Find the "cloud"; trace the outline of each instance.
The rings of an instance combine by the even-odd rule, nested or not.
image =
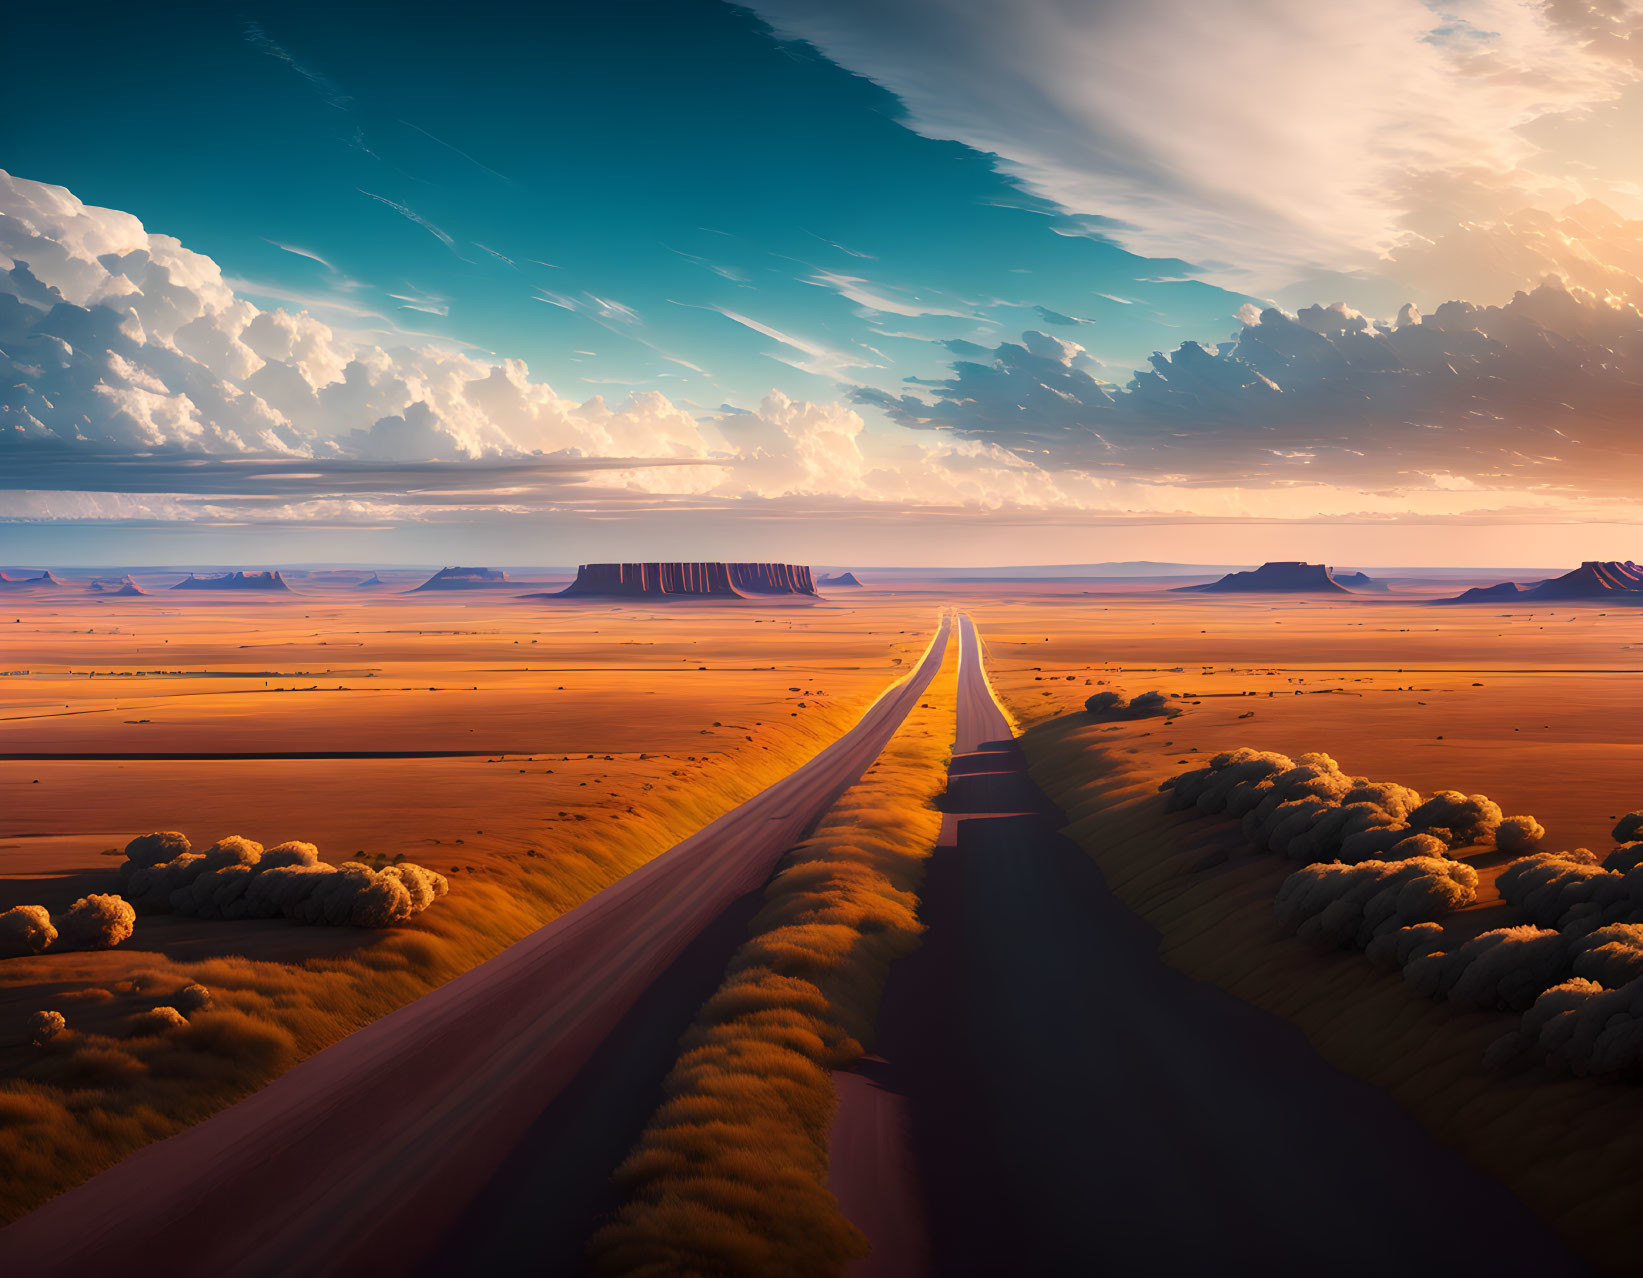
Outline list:
[[[462,254],[457,250],[453,237],[441,228],[424,217],[411,208],[386,197],[357,187],[361,194],[388,207],[398,213],[403,217],[426,230],[460,258]]]
[[[487,363],[448,350],[404,347],[392,350],[347,340],[305,311],[263,310],[236,295],[214,262],[164,235],[151,235],[130,214],[83,205],[66,190],[0,174],[0,341],[12,372],[0,394],[0,450],[55,447],[93,455],[169,450],[203,454],[449,460],[564,452],[578,456],[701,458],[706,445],[692,417],[643,395],[622,407],[563,399],[518,361]],[[595,308],[600,316],[632,315],[618,304],[604,301]]]
[[[1602,111],[1639,81],[1640,9],[1632,0],[1605,3],[1462,0],[1439,9],[1420,0],[1372,0],[1349,6],[1282,0],[1210,7],[1190,0],[1117,0],[1084,6],[1049,0],[990,6],[940,0],[753,0],[748,6],[784,34],[809,40],[834,61],[883,85],[904,102],[912,129],[991,153],[1025,188],[1077,216],[1068,225],[1151,256],[1187,258],[1239,288],[1268,290],[1313,270],[1379,271],[1382,257],[1412,235],[1432,240],[1468,222],[1492,222],[1526,207],[1552,210],[1589,196],[1643,210],[1626,122]],[[1497,301],[1534,279],[1502,260],[1488,287],[1470,294]],[[1591,160],[1577,171],[1557,160],[1576,149]],[[1535,140],[1556,126],[1557,144]]]
[[[976,320],[982,317],[970,313],[936,306],[910,296],[891,296],[893,290],[860,277],[819,270],[806,282],[832,291],[872,313],[897,315],[905,317],[937,316]]]
[[[1078,344],[1033,331],[978,358],[955,362],[950,378],[930,384],[927,397],[858,390],[855,396],[909,425],[937,428],[1013,450],[1040,465],[1208,484],[1322,482],[1368,487],[1570,487],[1600,492],[1628,484],[1643,456],[1643,438],[1635,431],[1635,407],[1643,393],[1643,320],[1634,309],[1548,283],[1499,307],[1447,302],[1426,318],[1407,308],[1396,323],[1374,323],[1346,307],[1308,307],[1293,317],[1271,307],[1249,318],[1234,338],[1211,348],[1189,340],[1118,388]]]
[[[300,61],[281,45],[268,36],[258,22],[246,21],[244,28],[244,37],[249,44],[288,66],[310,84],[316,93],[334,109],[346,111],[354,100],[320,72]]]
[[[1125,387],[1076,343],[1036,331],[992,348],[957,339],[932,347],[956,358],[950,376],[897,399],[858,390],[860,404],[807,403],[773,391],[755,407],[703,411],[654,392],[571,400],[533,376],[528,365],[396,336],[386,345],[341,332],[297,304],[264,309],[243,298],[212,261],[122,212],[86,206],[64,189],[0,175],[0,518],[23,521],[383,524],[559,509],[619,514],[670,507],[774,519],[839,518],[871,509],[967,519],[1006,512],[1023,525],[1091,517],[1136,523],[1247,519],[1388,522],[1411,515],[1467,520],[1508,503],[1516,519],[1565,520],[1588,507],[1565,484],[1583,473],[1623,511],[1638,441],[1604,414],[1605,396],[1632,393],[1639,361],[1636,314],[1582,295],[1546,289],[1503,308],[1453,307],[1379,327],[1343,309],[1256,313],[1239,337],[1213,350],[1188,344]],[[825,368],[841,380],[866,360],[736,313],[721,314],[769,338],[795,365]],[[545,297],[620,335],[646,343],[644,319],[619,301],[591,294]],[[408,288],[403,295],[433,307],[443,301]]]

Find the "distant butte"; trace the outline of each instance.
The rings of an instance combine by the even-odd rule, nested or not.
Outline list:
[[[374,571],[369,577],[357,583],[357,587],[376,587],[386,585]]]
[[[1634,561],[1585,561],[1576,570],[1528,587],[1521,587],[1511,582],[1471,589],[1454,598],[1434,601],[1447,604],[1515,602],[1572,601],[1588,599],[1610,602],[1643,604],[1643,570]]]
[[[1338,594],[1350,593],[1347,588],[1335,579],[1327,566],[1299,561],[1272,561],[1264,564],[1257,570],[1230,573],[1215,582],[1173,588],[1180,592],[1221,593],[1315,593]]]
[[[280,571],[251,572],[234,571],[225,574],[201,577],[191,573],[183,580],[175,584],[171,589],[241,591],[291,592]]]
[[[457,567],[443,568],[411,592],[482,589],[505,586],[511,584],[503,570],[480,567]]]
[[[863,583],[851,572],[847,571],[841,574],[833,575],[824,575],[819,578],[817,584],[823,587],[862,587]]]
[[[128,574],[118,579],[93,579],[88,586],[91,592],[108,596],[126,597],[147,595],[147,592],[137,585],[131,576]]]
[[[32,577],[13,577],[0,572],[0,588],[22,588],[59,587],[63,585],[48,569]]]
[[[556,597],[656,597],[735,598],[782,596],[795,597],[815,597],[818,590],[809,566],[774,563],[699,562],[695,563],[613,563],[580,565],[576,580]]]

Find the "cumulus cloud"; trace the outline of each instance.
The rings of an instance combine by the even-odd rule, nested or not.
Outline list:
[[[348,340],[305,312],[265,311],[238,297],[214,261],[146,228],[131,214],[85,205],[64,189],[0,174],[0,343],[16,375],[0,396],[0,447],[31,443],[80,448],[157,449],[314,457],[345,455],[403,460],[495,457],[564,450],[589,456],[700,457],[705,445],[692,417],[657,397],[637,397],[625,407],[563,399],[518,361],[488,362],[429,346],[389,350]]]
[[[121,212],[84,205],[65,189],[0,175],[0,489],[0,518],[354,526],[454,518],[480,510],[501,518],[562,506],[630,511],[636,497],[730,510],[751,501],[819,500],[916,508],[1223,517],[1398,516],[1418,501],[1422,513],[1462,515],[1503,505],[1567,515],[1571,479],[1620,500],[1640,447],[1627,412],[1637,394],[1643,342],[1636,314],[1582,294],[1546,287],[1499,308],[1452,305],[1388,326],[1340,308],[1258,312],[1233,340],[1211,349],[1188,342],[1135,378],[1112,377],[1079,344],[1036,331],[990,350],[955,341],[952,376],[900,397],[858,388],[858,406],[801,402],[774,390],[755,407],[702,411],[643,389],[618,400],[565,398],[516,359],[485,360],[449,347],[375,345],[345,336],[303,310],[262,309],[241,298],[214,262]],[[583,302],[626,330],[640,322],[615,301]]]
[[[876,435],[848,405],[798,402],[774,390],[755,408],[701,414],[651,390],[578,401],[560,395],[517,359],[482,360],[457,350],[429,345],[384,347],[350,339],[305,311],[263,310],[238,295],[214,262],[119,211],[85,205],[64,189],[0,174],[0,350],[8,375],[0,386],[0,451],[7,459],[5,487],[30,491],[7,499],[0,517],[372,522],[422,516],[466,494],[473,506],[514,514],[565,498],[611,500],[636,493],[731,501],[803,495],[926,505],[1076,507],[1085,498],[1014,452],[977,440],[905,437],[880,423]],[[626,331],[641,321],[620,303],[591,296],[574,307]],[[247,508],[247,498],[276,492],[328,501],[352,493],[354,505]],[[226,499],[212,506],[192,500],[202,486]],[[140,503],[112,500],[127,490],[156,494]],[[64,490],[93,490],[95,499],[64,496]]]
[[[919,395],[859,389],[855,396],[908,426],[937,429],[1016,451],[1042,466],[1151,477],[1255,483],[1308,481],[1432,488],[1453,477],[1505,488],[1574,483],[1592,490],[1612,489],[1643,462],[1643,439],[1635,429],[1634,406],[1643,395],[1643,318],[1634,308],[1548,282],[1497,307],[1450,301],[1424,317],[1407,307],[1395,322],[1374,322],[1346,307],[1308,307],[1293,316],[1269,307],[1214,349],[1189,340],[1120,387],[1075,343],[1034,331],[994,348],[987,359],[965,359]]]

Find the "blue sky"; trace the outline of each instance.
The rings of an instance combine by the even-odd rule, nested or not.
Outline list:
[[[989,156],[907,130],[894,96],[724,3],[676,2],[523,8],[491,21],[454,21],[449,5],[406,4],[387,22],[379,11],[332,5],[200,6],[183,22],[131,14],[83,23],[73,59],[24,61],[8,73],[21,100],[52,101],[7,148],[12,173],[68,187],[85,202],[123,209],[217,261],[246,298],[303,305],[357,332],[429,334],[517,358],[566,394],[651,385],[703,409],[753,402],[774,384],[802,397],[833,396],[840,380],[891,388],[902,378],[939,373],[947,338],[992,345],[1029,327],[1074,334],[1099,358],[1127,368],[1188,335],[1225,336],[1244,297],[1182,277],[1180,261],[1143,259],[1073,229],[1072,219],[999,175]],[[60,20],[35,10],[17,43],[48,43]],[[1084,323],[1048,322],[1039,307]]]
[[[0,191],[0,534],[27,556],[221,562],[202,545],[260,557],[430,561],[446,548],[498,561],[745,554],[744,535],[782,557],[931,563],[1319,557],[1401,563],[1634,555],[1643,346],[1635,137],[1643,122],[1643,3],[1516,0],[1256,0],[1208,8],[1196,0],[746,0],[592,6],[309,5],[35,6],[10,16]]]

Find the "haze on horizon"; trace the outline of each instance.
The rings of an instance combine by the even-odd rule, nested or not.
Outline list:
[[[1351,565],[1521,566],[1636,557],[1643,455],[1643,201],[1634,148],[1643,120],[1643,8],[1634,3],[1378,0],[1349,8],[1282,1],[1223,10],[1123,0],[1072,9],[1044,0],[993,10],[945,0],[690,2],[598,13],[521,10],[505,24],[451,24],[446,8],[413,3],[396,22],[315,5],[87,12],[72,34],[45,12],[15,18],[17,122],[0,162],[0,552],[11,565],[529,562],[744,558],[942,566],[1140,560],[1235,564],[1301,557]]]

